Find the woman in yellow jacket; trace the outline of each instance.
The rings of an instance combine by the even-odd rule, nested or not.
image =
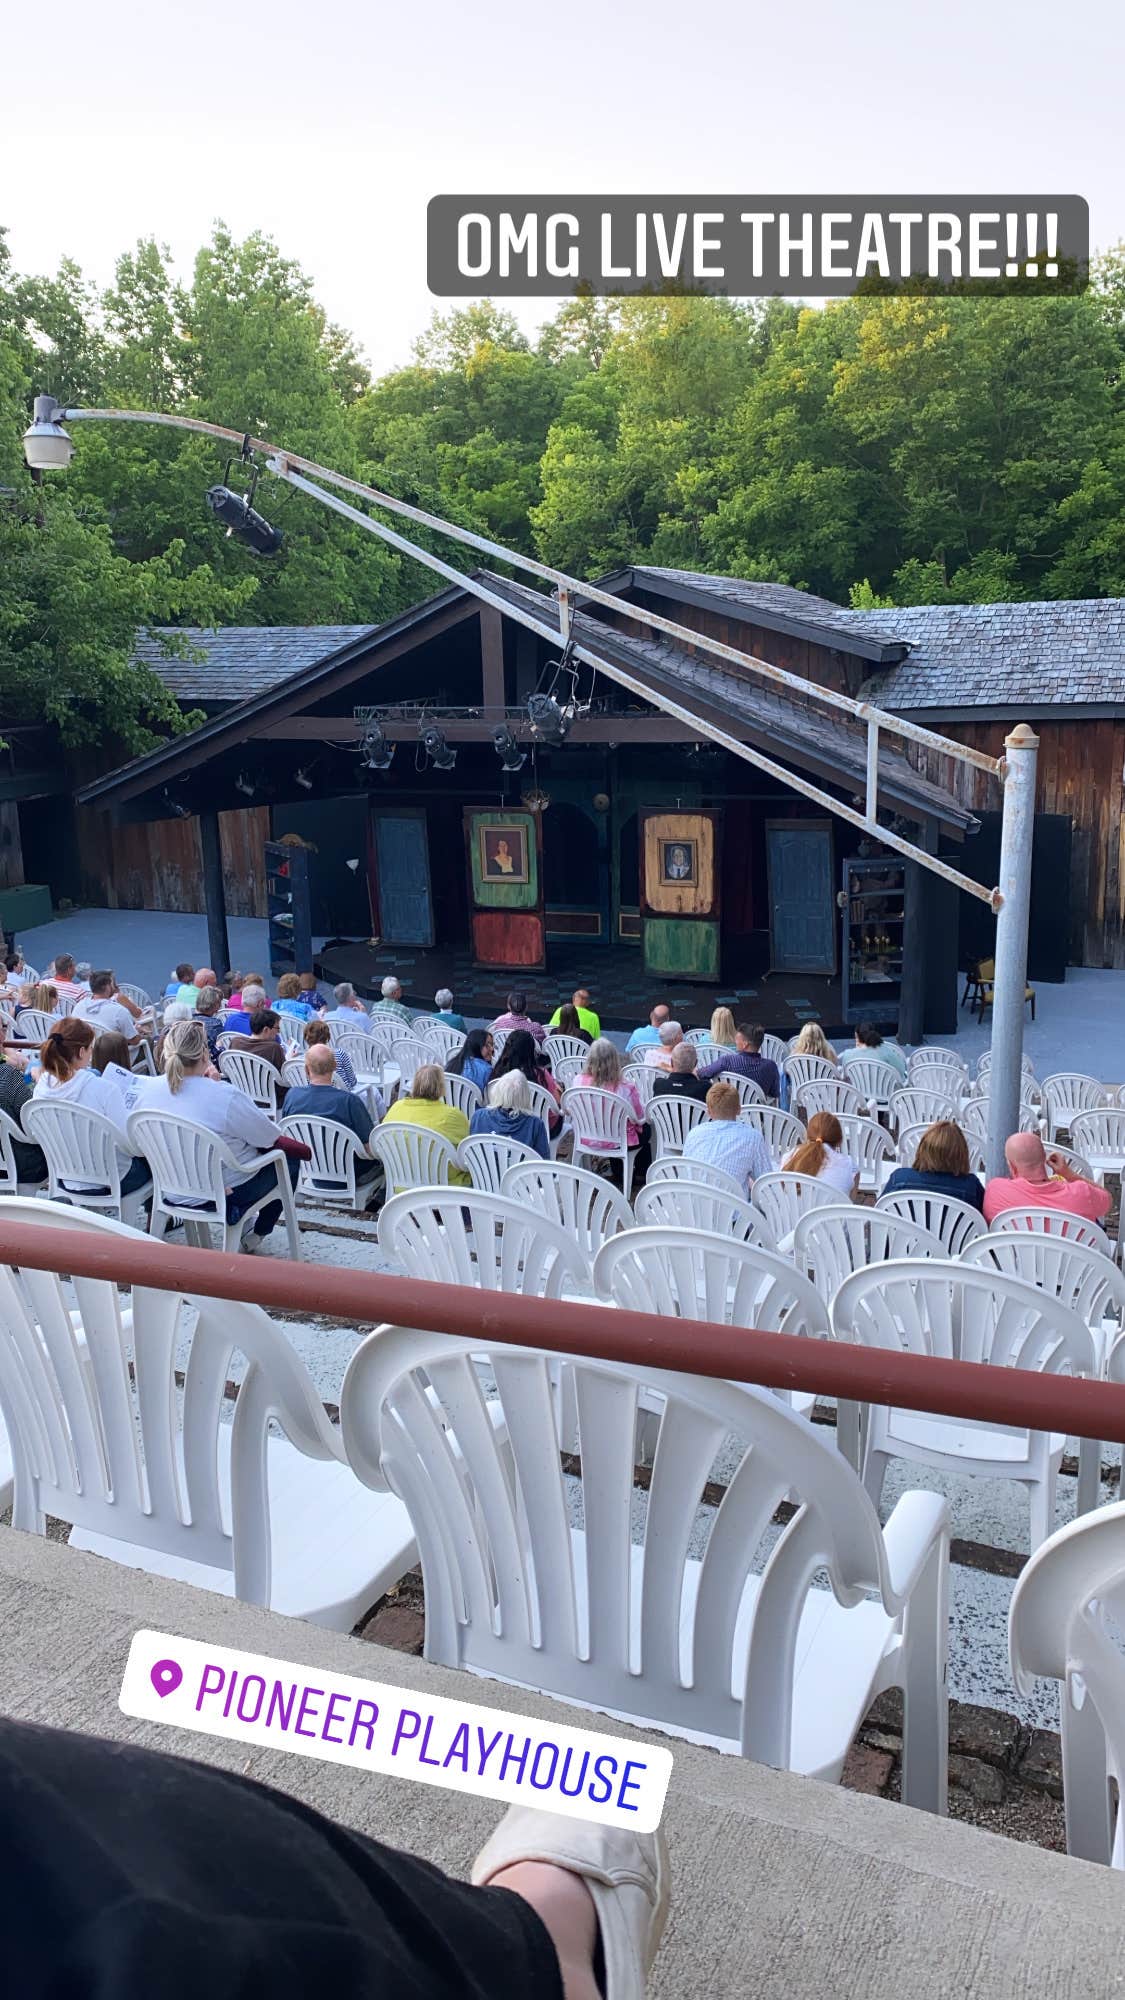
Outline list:
[[[455,1148],[469,1135],[469,1121],[463,1112],[444,1100],[444,1071],[437,1064],[425,1064],[416,1071],[409,1094],[399,1097],[386,1112],[383,1122],[403,1123],[421,1126],[439,1133]],[[449,1169],[449,1181],[451,1185],[471,1186],[471,1177],[465,1169]]]

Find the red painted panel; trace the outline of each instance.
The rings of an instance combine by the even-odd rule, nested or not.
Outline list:
[[[486,910],[473,912],[473,943],[476,962],[485,967],[517,967],[529,969],[542,968],[545,964],[545,935],[542,914],[512,910]]]

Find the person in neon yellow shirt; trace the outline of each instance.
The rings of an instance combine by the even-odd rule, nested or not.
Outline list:
[[[583,1029],[594,1040],[601,1039],[601,1025],[599,1015],[589,1007],[590,995],[588,989],[580,988],[573,993],[572,1002]],[[548,1024],[550,1028],[558,1028],[560,1024],[561,1007],[557,1007]]]
[[[469,1134],[469,1122],[465,1114],[444,1100],[444,1071],[437,1064],[426,1064],[417,1069],[409,1094],[398,1098],[386,1113],[383,1123],[407,1123],[436,1131],[456,1148]],[[471,1177],[465,1169],[448,1169],[450,1185],[471,1186]]]

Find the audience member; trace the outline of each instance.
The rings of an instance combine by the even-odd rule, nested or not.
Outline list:
[[[776,1062],[760,1053],[765,1033],[761,1027],[739,1024],[734,1031],[734,1050],[699,1070],[699,1075],[707,1084],[727,1072],[743,1076],[758,1085],[767,1099],[777,1101],[780,1089],[780,1077]]]
[[[444,1071],[436,1064],[424,1064],[416,1071],[409,1093],[401,1095],[386,1111],[383,1124],[405,1123],[422,1127],[440,1133],[455,1149],[469,1133],[469,1122],[465,1114],[444,1099]],[[449,1185],[471,1186],[471,1178],[467,1171],[459,1167],[448,1169]]]
[[[874,1058],[890,1065],[895,1070],[902,1081],[906,1081],[908,1073],[908,1062],[905,1053],[894,1041],[885,1039],[879,1028],[872,1022],[860,1022],[855,1031],[854,1046],[843,1051],[838,1059],[841,1072],[845,1075],[850,1064],[858,1060]]]
[[[50,977],[59,997],[77,1000],[85,995],[88,989],[77,977],[76,960],[69,954],[56,955]]]
[[[9,950],[4,959],[4,989],[10,994],[18,994],[22,986],[27,983],[25,963],[21,952]]]
[[[164,989],[164,998],[169,999],[175,999],[181,987],[195,983],[195,967],[186,961],[176,965],[172,978]]]
[[[1094,1222],[1102,1221],[1112,1205],[1109,1191],[1078,1174],[1059,1152],[1046,1152],[1038,1134],[1019,1132],[1008,1138],[1004,1147],[1009,1176],[990,1178],[984,1190],[983,1213],[988,1222],[1008,1209],[1028,1205],[1059,1209]]]
[[[557,1007],[550,1021],[550,1027],[564,1033],[574,1032],[563,1025],[562,1016],[566,1006],[572,1007],[585,1034],[590,1042],[601,1037],[601,1025],[599,1015],[589,1006],[590,994],[584,986],[574,990],[570,1003],[564,1003]]]
[[[112,1031],[121,1035],[128,1043],[135,1044],[140,1040],[136,1025],[140,1010],[125,1003],[119,994],[115,974],[109,969],[92,972],[90,983],[90,996],[77,1002],[73,1011],[75,1016],[89,1021],[98,1033]]]
[[[473,1113],[470,1122],[470,1136],[498,1136],[528,1146],[546,1161],[550,1156],[548,1135],[543,1119],[530,1111],[530,1093],[528,1081],[521,1071],[513,1069],[501,1076],[490,1087],[486,1104]]]
[[[435,996],[435,1014],[433,1018],[442,1022],[454,1030],[463,1034],[467,1032],[465,1020],[461,1014],[453,1010],[454,995],[450,989],[445,987],[438,990]]]
[[[311,971],[298,974],[299,989],[301,994],[316,1013],[324,1011],[328,1004],[319,989],[315,975]]]
[[[395,976],[389,975],[381,982],[381,999],[372,1006],[372,1015],[390,1015],[401,1020],[408,1025],[412,1025],[414,1017],[410,1009],[402,1003],[402,985]]]
[[[100,1075],[111,1069],[117,1072],[123,1072],[126,1077],[131,1077],[133,1073],[131,1063],[131,1044],[121,1032],[113,1029],[98,1029],[96,1033],[92,1056],[92,1066]]]
[[[719,1006],[714,1009],[711,1019],[709,1031],[709,1038],[712,1043],[727,1048],[734,1049],[736,1042],[736,1025],[731,1010],[725,1006]]]
[[[126,1127],[129,1108],[120,1081],[114,1073],[101,1074],[92,1066],[95,1032],[91,1023],[72,1015],[54,1023],[40,1051],[41,1072],[34,1090],[35,1100],[64,1101],[99,1113],[110,1121],[119,1135],[118,1160],[122,1174],[121,1193],[126,1196],[146,1187],[152,1178],[147,1162],[133,1154],[128,1146]]]
[[[505,1032],[522,1031],[530,1033],[537,1044],[541,1044],[546,1036],[547,1030],[543,1025],[532,1020],[527,1013],[527,997],[524,991],[516,989],[507,995],[507,1012],[496,1018],[491,1024],[493,1029]]]
[[[542,1053],[529,1030],[515,1029],[508,1035],[500,1056],[495,1059],[492,1074],[493,1081],[513,1070],[520,1070],[528,1080],[545,1088],[557,1104],[562,1096],[546,1057]],[[561,1116],[552,1111],[550,1123],[552,1134],[560,1128]]]
[[[228,1043],[229,1049],[263,1057],[278,1072],[279,1078],[286,1059],[280,1036],[280,1017],[271,1009],[262,1007],[256,1009],[250,1018],[250,1035],[234,1034]],[[279,1091],[280,1102],[285,1102],[286,1091],[282,1084]]]
[[[929,1126],[918,1141],[912,1167],[896,1167],[885,1183],[883,1193],[916,1192],[952,1197],[982,1211],[984,1202],[984,1189],[978,1176],[970,1170],[970,1158],[965,1134],[955,1122],[944,1119]]]
[[[589,1048],[583,1070],[575,1079],[571,1088],[582,1087],[596,1088],[612,1092],[624,1101],[628,1109],[627,1140],[629,1148],[634,1151],[634,1187],[639,1187],[650,1158],[650,1145],[646,1115],[640,1098],[634,1086],[623,1077],[623,1059],[615,1045],[607,1039],[599,1038]],[[612,1142],[588,1141],[593,1151],[612,1151]]]
[[[334,1006],[326,1012],[324,1018],[328,1023],[339,1022],[360,1030],[362,1021],[367,1020],[367,1009],[357,995],[354,986],[349,982],[341,982],[333,988]]]
[[[6,1024],[0,1016],[0,1050],[4,1051],[0,1065],[0,1107],[19,1127],[23,1108],[33,1095],[33,1087],[27,1076],[27,1057],[16,1050],[4,1048],[6,1037]],[[13,1138],[12,1145],[18,1182],[38,1185],[47,1179],[47,1166],[40,1146]]]
[[[735,1085],[716,1081],[711,1084],[706,1097],[707,1119],[692,1127],[685,1137],[683,1155],[685,1160],[695,1159],[730,1173],[747,1192],[757,1178],[774,1171],[774,1163],[762,1135],[755,1126],[740,1118],[740,1099]]]
[[[792,1055],[815,1056],[835,1064],[837,1060],[836,1051],[828,1041],[819,1023],[815,1021],[806,1021],[801,1029],[791,1050]]]
[[[217,1045],[220,1036],[230,1030],[222,1017],[223,995],[218,985],[209,985],[201,988],[194,1018],[201,1020],[204,1026],[210,1054],[213,1062],[217,1061],[218,1052]]]
[[[158,1070],[162,1069],[164,1046],[168,1031],[173,1025],[193,1018],[192,1010],[185,1004],[170,1000],[164,1007],[162,1031],[155,1045],[154,1058]]]
[[[357,1076],[348,1051],[342,1048],[334,1048],[337,1082],[346,1090],[355,1091],[357,1087]],[[331,1046],[331,1032],[326,1020],[312,1020],[305,1026],[304,1039],[306,1051],[319,1046]]]
[[[592,1041],[597,1038],[586,1029],[578,1009],[571,1003],[563,1003],[556,1011],[551,1023],[552,1031],[562,1035],[570,1036],[582,1043],[585,1047],[589,1047]]]
[[[796,1173],[823,1180],[850,1201],[858,1190],[859,1172],[856,1163],[844,1150],[843,1130],[836,1115],[822,1111],[812,1115],[808,1121],[806,1138],[783,1163],[783,1171]]]
[[[164,1073],[144,1086],[144,1109],[169,1110],[184,1118],[207,1127],[226,1143],[238,1167],[224,1170],[227,1222],[239,1222],[253,1202],[277,1184],[275,1165],[253,1170],[257,1154],[274,1149],[282,1133],[272,1118],[236,1086],[214,1079],[203,1022],[191,1019],[176,1022],[165,1034]],[[281,1218],[283,1212],[280,1198],[264,1204],[242,1242],[242,1249],[256,1251]],[[295,1185],[298,1171],[297,1158],[286,1160],[291,1185]]]
[[[659,1003],[651,1010],[648,1024],[634,1029],[630,1035],[626,1044],[626,1055],[636,1050],[653,1046],[658,1043],[660,1027],[670,1018],[670,1009],[665,1003]]]
[[[315,1044],[307,1048],[305,1057],[306,1085],[291,1087],[286,1097],[285,1118],[308,1115],[325,1118],[352,1131],[360,1141],[366,1151],[374,1124],[384,1116],[385,1107],[379,1093],[374,1093],[377,1117],[373,1118],[366,1099],[341,1086],[337,1076],[338,1065],[336,1056],[330,1045]],[[373,1181],[380,1171],[378,1162],[368,1156],[364,1161],[355,1163],[356,1185],[366,1185]]]
[[[246,1009],[248,1005],[247,996],[251,991],[262,991],[262,1005],[269,1005],[267,984],[265,975],[255,972],[247,972],[242,975],[237,987],[233,987],[229,1003],[232,1008]]]
[[[267,1008],[266,992],[262,986],[246,981],[238,998],[240,1004],[236,1004],[233,999],[224,1024],[224,1031],[232,1035],[248,1035],[252,1033],[251,1019],[255,1013]],[[165,1010],[165,1022],[169,1018]],[[194,1012],[194,1002],[190,1011]]]
[[[464,1076],[483,1093],[491,1080],[494,1051],[492,1031],[486,1028],[476,1028],[468,1031],[464,1044],[447,1062],[445,1066],[447,1073]]]
[[[646,1047],[644,1059],[645,1066],[656,1067],[666,1071],[670,1070],[673,1052],[684,1040],[683,1032],[680,1022],[668,1019],[659,1028],[657,1046]]]
[[[709,1085],[697,1073],[698,1054],[695,1045],[684,1040],[677,1045],[673,1052],[670,1071],[660,1073],[653,1084],[653,1096],[678,1096],[706,1103]]]
[[[294,973],[281,975],[278,981],[274,1010],[280,1015],[294,1018],[303,1026],[313,1017],[316,1010],[310,998],[302,994],[299,976]]]
[[[58,993],[54,984],[45,980],[35,983],[29,983],[22,988],[15,1009],[17,1021],[21,1013],[28,1011],[37,1011],[53,1015],[58,1005]]]

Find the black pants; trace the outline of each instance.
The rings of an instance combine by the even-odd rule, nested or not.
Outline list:
[[[252,1203],[277,1184],[276,1167],[272,1164],[227,1191],[226,1201],[226,1218],[229,1224],[240,1220]],[[253,1223],[254,1234],[263,1238],[269,1235],[282,1216],[282,1205],[279,1199],[266,1204],[259,1212]],[[289,1156],[286,1161],[291,1186],[296,1187],[300,1162]]]
[[[491,1996],[562,2000],[561,1974],[548,1934],[530,1905],[504,1889],[476,1889],[446,1877],[435,1867],[342,1828],[288,1797],[242,1778],[170,1756],[26,1724],[0,1721],[0,1869],[5,1889],[4,1991],[32,2000],[304,2000],[315,1994],[350,2000],[491,2000]]]

